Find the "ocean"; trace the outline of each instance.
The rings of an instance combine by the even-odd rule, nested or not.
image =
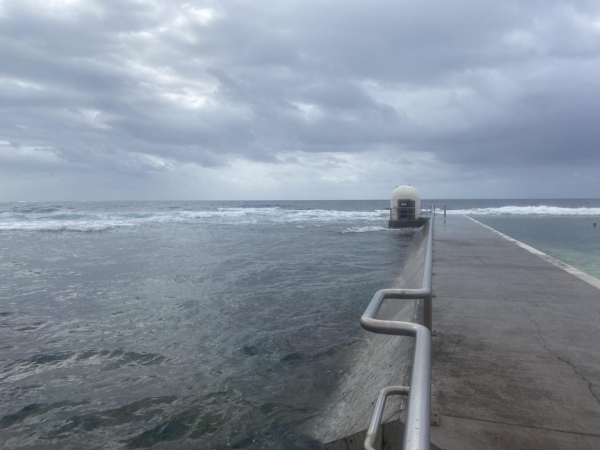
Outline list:
[[[258,202],[26,202],[0,204],[0,447],[4,449],[81,449],[188,448],[301,449],[320,448],[306,431],[306,423],[319,417],[344,370],[347,356],[360,336],[359,318],[376,290],[393,285],[413,238],[413,230],[387,230],[388,201],[266,201]],[[593,229],[592,222],[600,222],[600,200],[433,200],[437,204],[448,204],[448,221],[455,214],[468,214],[480,221],[593,275],[600,276],[600,228]]]

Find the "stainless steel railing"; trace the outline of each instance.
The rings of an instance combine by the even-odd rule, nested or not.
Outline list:
[[[374,296],[360,320],[361,326],[365,329],[375,333],[416,337],[415,346],[409,387],[394,386],[383,389],[379,394],[367,433],[364,445],[366,450],[375,450],[377,431],[381,423],[386,399],[390,395],[407,395],[407,410],[402,450],[429,450],[430,440],[431,369],[431,343],[432,309],[433,232],[435,211],[435,206],[431,205],[431,211],[432,216],[428,224],[429,228],[422,284],[421,289],[386,289],[378,291]],[[424,325],[408,322],[376,319],[376,317],[382,303],[386,299],[394,299],[413,300],[424,299]],[[446,209],[444,204],[444,217]]]

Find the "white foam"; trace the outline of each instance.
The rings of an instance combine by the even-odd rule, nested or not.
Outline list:
[[[116,212],[63,209],[59,207],[54,210],[40,211],[25,210],[0,213],[0,231],[102,231],[114,228],[136,226],[155,223],[181,223],[185,224],[208,223],[227,225],[274,224],[289,224],[297,227],[310,225],[315,227],[342,222],[350,226],[342,231],[345,233],[359,233],[386,230],[385,224],[389,214],[389,210],[355,211],[348,211],[317,209],[289,209],[277,207],[231,207],[197,211],[182,210],[168,211],[138,211]],[[600,216],[600,208],[570,208],[551,206],[506,206],[491,208],[478,208],[458,210],[447,210],[448,214],[481,215],[523,215],[546,216]]]
[[[366,221],[379,221],[388,217],[389,212],[385,210],[367,211],[346,211],[313,209],[315,210],[282,210],[281,214],[273,219],[278,222],[328,222],[351,221],[365,220]]]
[[[379,231],[386,231],[390,230],[389,228],[380,226],[364,226],[362,227],[353,227],[347,228],[341,231],[341,233],[361,233]]]
[[[509,206],[490,208],[479,208],[459,210],[447,210],[447,214],[476,215],[527,215],[550,216],[600,216],[600,208],[585,208],[587,207],[571,208],[541,205],[542,206]]]
[[[289,224],[300,226],[308,224],[317,226],[328,223],[345,222],[357,223],[386,221],[389,212],[385,210],[365,211],[347,211],[312,209],[307,210],[283,209],[276,207],[264,207],[260,208],[219,208],[215,210],[193,211],[146,211],[124,212],[74,211],[59,210],[46,212],[17,211],[13,212],[4,212],[0,214],[0,231],[101,231],[113,228],[137,226],[144,224],[172,222],[181,223],[213,223],[229,225],[245,225],[258,223]]]
[[[121,227],[128,227],[135,225],[131,223],[114,221],[98,221],[94,222],[86,221],[51,221],[29,222],[0,223],[0,231],[72,231],[85,232],[104,231],[112,228]]]

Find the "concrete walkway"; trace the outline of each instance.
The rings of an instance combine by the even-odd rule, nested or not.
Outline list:
[[[513,450],[560,449],[600,449],[600,290],[465,217],[448,216],[446,225],[438,215],[435,229],[433,337],[432,411],[440,415],[441,425],[431,429],[433,443],[441,449],[509,449]]]

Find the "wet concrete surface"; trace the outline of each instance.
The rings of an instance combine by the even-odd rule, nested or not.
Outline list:
[[[442,449],[600,449],[600,290],[463,216],[448,216],[446,222],[439,215],[435,225],[433,335],[432,411],[441,417],[440,425],[431,429],[432,443]]]

